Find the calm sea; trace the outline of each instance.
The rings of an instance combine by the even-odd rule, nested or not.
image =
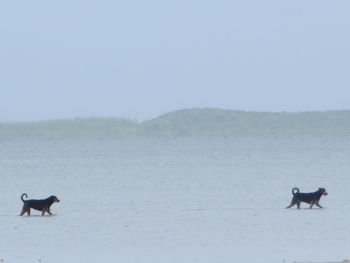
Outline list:
[[[71,248],[82,249],[91,247],[103,249],[124,248],[152,248],[161,251],[165,249],[202,248],[208,253],[227,248],[227,252],[239,248],[249,248],[262,256],[268,250],[272,260],[296,259],[293,251],[298,248],[301,259],[324,259],[328,256],[333,260],[335,255],[346,257],[347,249],[350,245],[350,227],[346,219],[349,215],[350,201],[349,189],[350,181],[350,140],[346,137],[331,137],[279,137],[191,138],[166,139],[152,138],[126,139],[16,139],[0,140],[1,214],[0,230],[3,236],[0,247],[8,251],[24,246],[33,251],[40,249],[37,240],[42,240],[48,251],[55,248],[67,249]],[[58,195],[62,202],[51,207],[56,217],[42,219],[34,216],[31,222],[17,216],[21,209],[20,194],[27,192],[30,198],[44,198],[52,194]],[[303,191],[315,191],[319,187],[325,187],[330,195],[322,198],[320,203],[327,209],[285,210],[291,199],[291,190],[295,185]],[[230,260],[230,253],[224,254]],[[46,229],[41,231],[43,222]],[[276,249],[280,253],[271,254]],[[254,253],[246,256],[254,257]]]

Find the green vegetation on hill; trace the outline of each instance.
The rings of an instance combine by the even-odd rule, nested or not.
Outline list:
[[[200,136],[227,136],[250,135],[293,135],[302,134],[325,135],[329,134],[340,135],[350,135],[350,111],[305,112],[299,113],[291,113],[283,112],[279,113],[263,112],[247,112],[231,110],[209,109],[191,109],[187,110],[182,110],[163,115],[153,120],[147,121],[142,124],[143,133],[154,135],[166,135],[181,136],[185,135]]]
[[[164,136],[169,137],[176,136],[234,136],[283,135],[350,135],[350,111],[303,112],[299,113],[291,113],[283,112],[279,113],[261,112],[247,112],[231,110],[209,109],[189,109],[172,112],[151,120],[140,123],[126,119],[112,118],[81,118],[65,120],[56,120],[22,123],[0,123],[0,137],[48,137],[52,138],[69,137],[124,137],[147,136]]]

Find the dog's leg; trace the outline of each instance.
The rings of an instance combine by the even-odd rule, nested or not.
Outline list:
[[[50,208],[49,206],[47,210],[46,210],[48,214],[52,215],[51,210],[50,212]]]
[[[292,207],[293,206],[295,205],[292,203],[290,205],[285,208],[288,209]]]
[[[30,207],[28,207],[27,212],[28,216],[30,216],[30,211],[31,211]]]
[[[22,210],[20,214],[20,216],[23,216],[27,211],[27,209],[25,205],[23,205]]]
[[[296,200],[293,198],[291,201],[290,205],[285,208],[288,209],[295,205],[296,204]]]
[[[310,206],[309,208],[312,209],[312,208],[315,203],[314,201],[311,201]]]
[[[318,200],[315,204],[317,205],[315,206],[318,206],[320,208],[324,208],[319,204]]]
[[[297,202],[296,200],[297,206],[297,208],[300,209],[300,203],[302,203],[298,200]]]
[[[42,211],[42,216],[44,216],[47,208],[44,208]]]
[[[43,216],[45,213],[46,211],[49,215],[53,215],[52,214],[50,210],[50,207],[47,207],[43,209],[42,214]]]
[[[50,207],[45,207],[42,212],[42,215],[43,217],[46,211],[49,215],[53,215],[52,214],[50,210]]]

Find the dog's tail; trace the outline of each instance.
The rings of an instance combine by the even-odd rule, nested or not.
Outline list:
[[[299,188],[295,187],[292,189],[292,194],[294,195],[298,193],[299,193]]]
[[[24,195],[27,199],[28,197],[29,196],[25,193],[24,192],[21,196],[21,199],[24,203],[25,200],[23,199]]]

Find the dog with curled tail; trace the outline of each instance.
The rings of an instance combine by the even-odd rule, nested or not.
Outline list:
[[[309,207],[311,210],[314,204],[320,208],[324,208],[319,204],[320,198],[324,195],[328,195],[328,194],[325,188],[319,188],[317,191],[309,193],[301,193],[297,187],[294,187],[292,190],[293,197],[289,206],[285,207],[288,208],[290,208],[295,205],[297,205],[298,210],[300,207],[301,202],[304,202],[309,204],[311,206]]]
[[[23,202],[22,212],[21,212],[20,216],[23,216],[26,212],[30,217],[30,210],[32,209],[37,210],[42,212],[42,215],[43,217],[46,211],[49,215],[53,215],[52,214],[50,210],[51,205],[56,202],[60,202],[60,200],[55,196],[54,195],[49,197],[45,199],[34,199],[24,200],[24,197],[28,198],[28,196],[25,192],[21,195],[21,199]]]

